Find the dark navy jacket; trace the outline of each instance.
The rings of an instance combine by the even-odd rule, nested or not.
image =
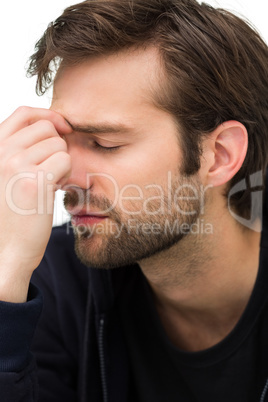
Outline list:
[[[128,376],[127,357],[117,310],[118,303],[124,303],[124,294],[121,290],[135,278],[139,269],[138,266],[109,270],[90,270],[80,263],[74,252],[72,233],[67,224],[53,229],[52,235],[42,262],[34,274],[29,292],[28,303],[16,304],[0,302],[0,402],[38,402],[38,381],[39,385],[40,402],[127,402]],[[261,263],[268,266],[268,230],[265,226],[262,238]],[[268,381],[262,395],[260,402],[268,402]],[[35,330],[42,306],[43,297],[43,310],[36,331]],[[38,371],[36,368],[35,357],[37,361]],[[268,318],[266,327],[268,332]],[[38,288],[42,290],[42,295]]]

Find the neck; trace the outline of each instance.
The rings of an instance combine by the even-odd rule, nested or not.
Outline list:
[[[234,327],[244,310],[251,294],[256,279],[259,262],[259,250],[260,234],[255,232],[242,230],[237,223],[227,217],[222,217],[220,224],[214,221],[212,234],[189,235],[168,250],[164,251],[153,257],[140,262],[140,266],[152,289],[157,310],[167,334],[176,346],[185,350],[194,351],[206,349],[221,341]]]

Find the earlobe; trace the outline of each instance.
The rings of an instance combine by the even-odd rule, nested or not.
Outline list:
[[[209,184],[215,186],[219,186],[224,184],[231,180],[234,175],[238,172],[242,165],[246,156],[248,145],[248,135],[245,126],[236,121],[227,121],[216,128],[206,141],[205,147],[207,155],[207,176]]]

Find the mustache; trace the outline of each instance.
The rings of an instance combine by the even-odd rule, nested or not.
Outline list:
[[[89,211],[95,208],[100,212],[109,213],[109,217],[119,223],[121,222],[120,215],[118,211],[115,208],[113,204],[107,197],[103,196],[97,196],[87,190],[79,189],[74,190],[76,191],[67,191],[64,196],[63,203],[64,203],[64,207],[69,209],[76,208],[83,210],[84,209]]]

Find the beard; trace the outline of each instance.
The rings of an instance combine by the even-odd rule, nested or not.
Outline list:
[[[191,231],[192,225],[196,223],[200,215],[200,198],[196,193],[201,188],[199,179],[195,176],[190,178],[180,177],[173,181],[169,195],[165,192],[161,197],[161,208],[159,208],[159,196],[152,197],[146,206],[146,211],[142,210],[137,214],[134,202],[130,202],[128,212],[121,212],[119,208],[113,207],[113,203],[107,198],[103,196],[97,196],[88,190],[70,191],[65,193],[64,204],[67,209],[81,206],[81,209],[86,207],[90,210],[93,206],[100,211],[109,211],[108,217],[100,224],[89,226],[73,226],[75,238],[75,252],[82,263],[89,267],[110,269],[134,264],[170,248],[187,236]],[[179,188],[179,197],[175,196]]]

